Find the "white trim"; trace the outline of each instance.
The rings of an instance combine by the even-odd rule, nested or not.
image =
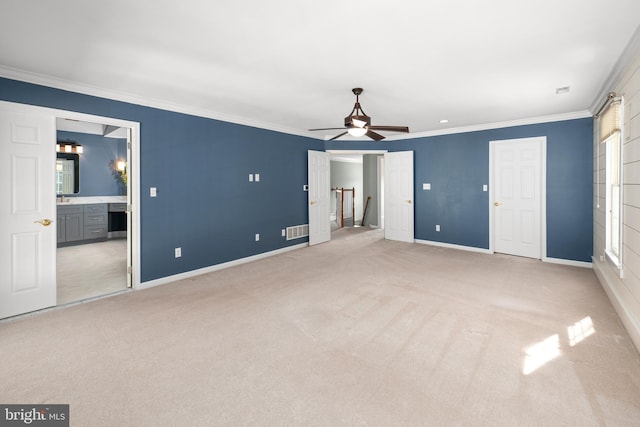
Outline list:
[[[459,245],[440,242],[435,241],[431,241],[419,239],[415,239],[414,242],[420,244],[428,245],[446,248],[474,252],[488,254],[494,253],[487,249],[468,246]]]
[[[592,115],[589,111],[585,110],[580,111],[529,118],[506,121],[482,124],[443,129],[405,134],[394,135],[385,138],[385,141],[403,140],[434,136],[438,136],[487,130],[507,128],[511,127],[571,120],[591,117]]]
[[[326,141],[329,137],[312,132],[277,125],[226,114],[208,109],[173,103],[162,100],[139,96],[86,84],[79,83],[5,66],[0,66],[0,76],[10,79],[98,97],[123,102],[206,118],[247,126]],[[569,120],[591,117],[592,113],[586,110],[573,112],[475,125],[404,134],[394,135],[386,137],[387,141],[401,140],[462,133],[511,127]],[[354,142],[361,139],[353,138]]]
[[[609,266],[604,262],[599,261],[596,257],[592,257],[593,265],[593,270],[606,293],[614,308],[637,350],[640,351],[640,319],[633,315],[633,309],[629,307],[626,301],[634,301],[633,297],[629,294],[623,296],[620,291],[628,291],[623,282],[619,279]]]
[[[149,281],[141,283],[139,288],[144,289],[157,286],[162,285],[216,271],[240,265],[251,262],[299,249],[309,246],[307,242],[271,251],[227,262],[186,272]]]
[[[140,151],[140,123],[136,122],[58,109],[4,101],[0,101],[0,108],[5,107],[25,113],[36,111],[56,117],[82,121],[86,121],[121,127],[126,127],[131,128],[131,156],[130,175],[133,185],[129,185],[130,193],[128,196],[132,211],[132,226],[133,230],[131,238],[132,252],[132,268],[133,272],[132,285],[134,289],[140,284],[141,255],[140,250]]]
[[[486,254],[494,254],[494,252],[488,249],[459,245],[427,240],[415,239],[415,243],[440,247]],[[586,268],[591,268],[593,267],[592,263],[570,260],[544,257],[541,261],[548,263],[571,266]]]
[[[5,66],[0,66],[0,77],[25,82],[102,98],[170,111],[242,125],[315,139],[324,139],[318,137],[317,133],[295,129],[231,115],[207,109],[169,102],[162,100],[134,95],[127,93],[79,83]]]
[[[555,258],[550,258],[546,257],[541,260],[544,262],[563,265],[579,267],[586,268],[593,268],[593,264],[589,262],[585,262],[570,260]]]
[[[537,136],[539,137],[521,138],[489,141],[489,201],[488,205],[489,213],[489,251],[494,254],[495,241],[494,232],[494,210],[492,206],[494,202],[494,161],[495,147],[497,143],[522,141],[520,142],[527,142],[538,141],[541,145],[541,154],[540,165],[541,181],[540,185],[541,209],[540,228],[541,238],[540,259],[543,260],[547,258],[547,234],[546,201],[546,177],[547,155],[546,151],[547,141],[547,136]]]
[[[388,150],[347,150],[333,149],[329,149],[331,150],[326,150],[327,153],[334,154],[383,154],[388,152]]]
[[[385,195],[384,180],[384,174],[385,160],[384,156],[378,156],[376,164],[376,177],[377,199],[377,218],[376,220],[378,228],[384,228],[384,208],[383,203]],[[414,228],[415,230],[415,223]]]

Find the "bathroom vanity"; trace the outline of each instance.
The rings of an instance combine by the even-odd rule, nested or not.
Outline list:
[[[57,204],[57,239],[58,247],[103,241],[109,238],[126,237],[126,196],[106,196],[102,197],[69,197],[59,198]]]

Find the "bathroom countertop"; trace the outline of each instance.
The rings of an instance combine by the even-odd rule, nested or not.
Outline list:
[[[84,204],[107,203],[127,203],[127,196],[102,196],[80,197],[68,197],[64,196],[64,201],[60,202],[60,197],[56,197],[57,205],[65,205]]]

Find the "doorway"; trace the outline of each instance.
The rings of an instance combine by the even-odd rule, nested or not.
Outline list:
[[[546,137],[536,137],[508,140],[490,141],[490,251],[538,259],[546,259]]]
[[[328,150],[331,167],[330,173],[331,189],[331,219],[335,218],[337,206],[335,188],[355,188],[354,215],[353,225],[364,226],[374,228],[383,228],[384,208],[384,156],[387,150]],[[367,205],[367,198],[371,198]]]
[[[130,270],[127,201],[129,191],[128,166],[131,127],[118,127],[104,123],[65,119],[58,117],[56,121],[57,151],[65,151],[57,147],[81,147],[80,154],[76,155],[79,164],[75,178],[75,191],[60,191],[56,188],[57,222],[58,228],[56,258],[57,305],[72,303],[127,290],[132,284],[127,274]],[[65,180],[56,178],[56,182]]]
[[[414,242],[413,171],[413,152],[394,152],[366,150],[359,151],[331,150],[324,152],[309,150],[308,161],[309,244],[314,245],[330,240],[329,223],[331,222],[328,203],[322,201],[330,199],[331,188],[328,184],[329,179],[319,179],[331,175],[329,158],[333,154],[347,155],[351,154],[364,155],[374,155],[372,161],[372,174],[374,182],[370,187],[375,192],[384,197],[384,203],[377,214],[370,216],[376,218],[379,227],[384,217],[385,239]],[[384,162],[380,162],[376,155],[384,156]],[[381,202],[375,201],[369,206],[376,206]],[[363,195],[370,196],[365,189]],[[385,170],[379,169],[382,164]]]
[[[0,304],[0,318],[15,316],[57,305],[56,253],[58,228],[57,209],[58,198],[53,190],[56,186],[56,119],[66,119],[128,129],[126,158],[128,179],[125,208],[127,212],[126,260],[127,287],[137,287],[140,282],[140,273],[139,192],[139,151],[140,129],[139,123],[67,111],[0,101],[0,145],[6,178],[0,188],[0,196],[9,201],[10,209],[3,210],[3,227],[1,251]],[[82,253],[72,259],[75,266],[90,263]],[[100,274],[95,274],[88,281],[100,281]]]

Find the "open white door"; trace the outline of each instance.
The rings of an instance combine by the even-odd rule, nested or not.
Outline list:
[[[384,201],[385,217],[384,222],[385,238],[391,240],[395,240],[407,242],[414,242],[414,208],[413,203],[414,191],[413,178],[414,174],[413,163],[413,151],[399,152],[385,153],[384,172],[385,197]]]
[[[0,196],[3,201],[0,210],[0,319],[56,305],[56,227],[55,182],[55,152],[56,130],[54,116],[36,112],[28,112],[23,108],[12,108],[10,104],[4,102],[0,107]]]
[[[546,139],[541,137],[490,142],[492,178],[491,191],[493,227],[492,234],[495,252],[540,259],[542,258],[542,251],[543,193],[544,189],[542,185],[543,153]]]
[[[330,208],[330,153],[308,150],[308,184],[309,224],[309,245],[313,245],[329,241],[331,233],[329,212]]]

